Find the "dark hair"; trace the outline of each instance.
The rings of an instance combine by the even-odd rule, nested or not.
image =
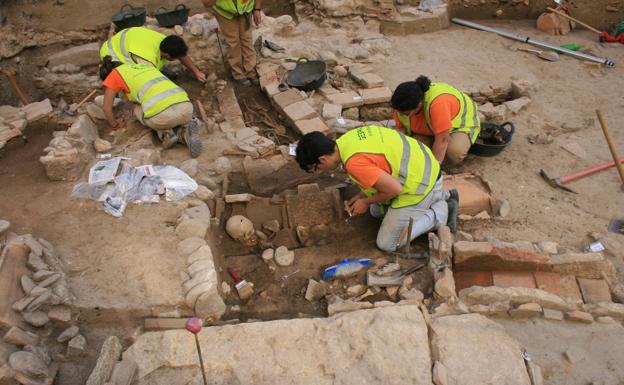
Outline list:
[[[423,99],[425,93],[429,90],[431,82],[429,78],[421,74],[415,81],[404,82],[398,85],[393,94],[391,100],[391,104],[393,108],[399,111],[405,111],[417,108],[419,104]]]
[[[180,37],[176,35],[170,35],[163,39],[160,45],[160,50],[165,53],[169,55],[173,58],[180,58],[186,56],[188,51],[188,48],[184,40]]]
[[[102,62],[99,68],[99,75],[101,80],[104,81],[112,71],[114,69],[124,63],[118,62],[113,62],[111,56],[106,56],[104,57]]]
[[[311,172],[314,165],[319,164],[319,158],[320,156],[332,154],[335,150],[336,142],[329,138],[322,133],[317,131],[314,131],[303,136],[297,145],[296,154],[296,159],[300,167],[307,172]]]

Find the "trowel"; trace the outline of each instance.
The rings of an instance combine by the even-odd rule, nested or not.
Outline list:
[[[534,53],[540,58],[549,61],[554,62],[559,61],[560,57],[558,53],[553,51],[542,51],[533,49],[523,48],[517,48],[517,50],[533,53]]]
[[[253,284],[241,278],[234,269],[228,267],[228,271],[232,277],[235,281],[235,287],[238,293],[241,300],[246,300],[250,298],[253,294]]]

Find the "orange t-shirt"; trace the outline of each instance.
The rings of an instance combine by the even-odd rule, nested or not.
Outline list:
[[[459,112],[460,108],[460,102],[456,97],[450,94],[443,94],[436,97],[432,102],[429,109],[431,117],[431,121],[432,131],[427,125],[424,108],[417,114],[410,115],[410,127],[412,132],[418,134],[431,136],[446,132],[452,128],[451,122]],[[399,120],[395,112],[394,119],[397,126],[404,129],[403,125]]]
[[[385,156],[380,154],[358,153],[349,158],[344,166],[347,173],[357,180],[365,189],[371,188],[377,182],[382,171],[391,174],[392,170]]]
[[[122,89],[125,93],[129,93],[129,89],[127,85],[117,70],[113,69],[109,75],[106,78],[103,83],[104,86],[113,90],[116,94]]]

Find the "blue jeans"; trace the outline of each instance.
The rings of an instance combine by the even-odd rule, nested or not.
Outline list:
[[[413,218],[412,233],[409,237],[410,241],[422,234],[446,224],[448,216],[448,207],[446,201],[450,194],[442,189],[442,177],[440,177],[434,187],[426,197],[417,205],[400,208],[387,208],[385,215],[378,204],[371,204],[370,209],[371,215],[376,218],[384,218],[377,235],[376,244],[381,250],[388,251],[395,251],[406,243],[405,233],[401,238],[402,232],[406,233],[410,218]]]

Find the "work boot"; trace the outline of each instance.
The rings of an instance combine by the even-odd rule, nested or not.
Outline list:
[[[450,229],[452,233],[456,233],[457,229],[457,221],[459,206],[459,194],[456,189],[452,189],[449,191],[450,197],[446,200],[448,208],[448,214],[447,225]]]
[[[196,158],[201,154],[202,148],[202,142],[200,136],[199,128],[199,124],[194,116],[184,129],[183,134],[184,141],[190,152],[192,158]]]
[[[158,134],[159,138],[162,142],[162,145],[163,149],[167,149],[171,148],[177,143],[179,138],[173,130],[169,130],[165,131],[159,131]]]
[[[256,86],[260,86],[260,83],[258,78],[256,77],[251,77],[247,78],[252,85]]]

